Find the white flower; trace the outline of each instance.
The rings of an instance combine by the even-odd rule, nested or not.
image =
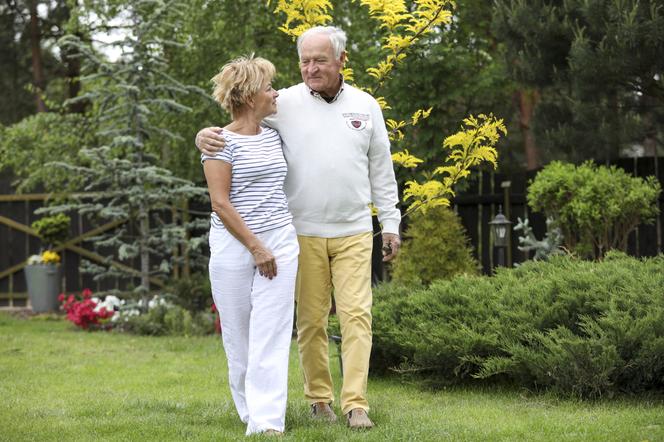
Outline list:
[[[129,309],[121,310],[114,314],[111,320],[113,322],[123,321],[126,322],[128,321],[129,317],[133,316],[137,316],[141,313],[139,309],[133,308]]]
[[[34,265],[41,264],[42,260],[40,255],[31,255],[27,260],[27,264],[30,265]]]
[[[156,307],[156,306],[163,305],[163,306],[167,305],[167,304],[166,300],[158,295],[154,295],[154,296],[148,303],[148,309],[152,309]]]
[[[107,307],[113,309],[117,307],[118,309],[124,302],[125,301],[121,301],[118,297],[111,295],[110,295],[105,298],[104,303]]]
[[[116,296],[110,295],[105,298],[103,302],[98,298],[94,297],[90,299],[96,303],[96,305],[93,311],[98,313],[102,309],[109,311],[114,311],[116,306],[119,308],[120,304],[120,300]]]

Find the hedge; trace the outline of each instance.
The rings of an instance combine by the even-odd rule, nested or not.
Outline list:
[[[462,276],[446,281],[436,281],[429,286],[386,283],[374,289],[372,371],[379,372],[394,369],[416,371],[446,383],[481,380],[508,380],[526,388],[549,389],[580,397],[594,397],[622,392],[664,389],[664,256],[642,259],[631,258],[620,252],[610,252],[602,262],[583,261],[569,256],[557,256],[546,262],[528,262],[515,269],[501,269],[492,277]]]

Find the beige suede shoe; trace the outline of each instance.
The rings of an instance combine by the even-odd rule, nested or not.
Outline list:
[[[311,405],[311,414],[313,419],[328,422],[337,422],[337,416],[331,408],[329,404],[324,402],[318,402]]]
[[[374,426],[373,422],[370,420],[365,410],[360,408],[352,409],[346,416],[348,425],[352,429],[369,429]]]
[[[283,436],[283,432],[273,429],[269,429],[261,433],[266,436],[275,436],[280,437],[278,436]]]

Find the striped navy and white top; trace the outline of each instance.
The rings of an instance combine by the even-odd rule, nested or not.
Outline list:
[[[224,129],[223,133],[226,143],[225,148],[214,156],[201,155],[201,162],[208,160],[221,160],[231,164],[232,172],[229,200],[253,233],[261,233],[291,224],[292,216],[288,209],[287,200],[283,190],[283,185],[287,171],[287,165],[283,155],[281,139],[277,131],[263,126],[260,134],[254,135],[243,135],[234,133]],[[211,213],[211,227],[225,229],[222,221],[216,213]]]

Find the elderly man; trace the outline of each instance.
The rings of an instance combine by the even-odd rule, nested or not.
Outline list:
[[[343,385],[341,391],[341,409],[351,428],[371,428],[373,424],[367,414],[369,407],[366,395],[372,336],[371,327],[371,278],[372,224],[369,203],[375,204],[382,227],[384,262],[397,256],[400,245],[399,234],[400,212],[395,207],[398,200],[397,187],[391,160],[389,140],[381,110],[375,99],[368,94],[345,83],[340,73],[345,61],[346,33],[335,27],[314,27],[298,37],[297,46],[303,83],[279,91],[277,114],[264,120],[265,124],[279,131],[289,171],[284,186],[298,237],[300,252],[296,289],[298,345],[304,376],[304,390],[315,418],[332,422],[338,419],[329,405],[335,400],[329,367],[327,325],[333,291],[342,337]],[[202,129],[196,136],[196,144],[203,152],[212,153],[225,147],[220,127]]]

